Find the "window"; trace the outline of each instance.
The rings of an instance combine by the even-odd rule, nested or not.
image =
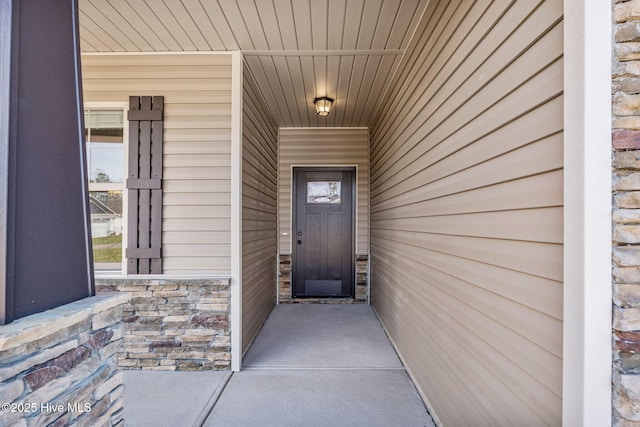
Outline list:
[[[85,132],[88,169],[90,210],[94,260],[94,266],[96,270],[121,270],[123,263],[123,236],[125,223],[123,219],[124,207],[124,158],[125,153],[124,146],[124,109],[106,109],[92,108],[85,110]]]
[[[341,204],[341,181],[307,181],[307,204]]]

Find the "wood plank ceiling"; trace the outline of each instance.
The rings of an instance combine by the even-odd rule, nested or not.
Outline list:
[[[274,116],[280,127],[341,127],[368,126],[411,38],[429,0],[79,0],[82,52],[149,52],[242,51],[246,62]],[[316,116],[313,98],[327,96],[335,99],[331,114],[325,117]]]

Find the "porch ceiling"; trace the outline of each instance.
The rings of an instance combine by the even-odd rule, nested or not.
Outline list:
[[[166,52],[223,51],[242,50],[245,60],[278,124],[283,127],[335,126],[339,127],[368,126],[411,38],[428,0],[109,0],[80,0],[80,31],[82,52]],[[320,96],[328,96],[335,99],[331,114],[323,118],[315,114],[313,99]]]

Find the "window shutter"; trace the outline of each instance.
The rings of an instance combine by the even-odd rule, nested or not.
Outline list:
[[[126,253],[128,274],[162,274],[161,248],[162,218],[162,168],[163,116],[164,96],[145,96],[141,97],[131,96],[129,100],[130,109],[128,113],[129,127],[129,160],[127,186],[128,192],[128,238]]]

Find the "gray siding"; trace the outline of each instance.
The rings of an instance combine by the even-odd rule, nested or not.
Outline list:
[[[276,301],[277,233],[277,171],[278,129],[260,94],[255,82],[245,65],[243,94],[242,171],[242,267],[243,289],[242,300],[243,352],[247,349],[268,316]]]
[[[279,170],[279,244],[280,254],[291,254],[291,194],[292,166],[304,166],[357,165],[357,228],[356,253],[368,254],[369,210],[369,152],[368,129],[364,128],[281,128],[279,140],[280,151]]]
[[[83,55],[82,62],[84,100],[94,102],[127,102],[129,95],[165,95],[165,109],[163,162],[163,273],[168,274],[207,274],[230,275],[230,155],[231,121],[231,54],[203,54],[115,55]]]
[[[418,385],[445,426],[561,425],[562,369],[563,181],[563,67],[562,0],[545,1],[431,2],[371,129],[371,298],[375,308]]]

